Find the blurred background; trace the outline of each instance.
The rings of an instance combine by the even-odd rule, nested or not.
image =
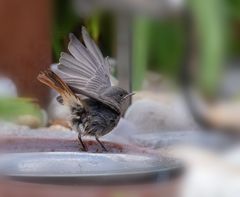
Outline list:
[[[81,27],[85,26],[99,46],[105,56],[109,56],[112,64],[112,75],[116,78],[115,82],[127,89],[141,92],[140,96],[147,94],[163,95],[167,92],[181,91],[185,92],[187,104],[196,120],[206,126],[234,129],[239,128],[238,121],[229,119],[236,119],[237,114],[229,116],[229,102],[239,109],[237,102],[239,98],[239,67],[238,63],[240,51],[239,34],[239,16],[238,11],[240,4],[235,0],[227,1],[221,0],[201,1],[195,0],[189,1],[179,0],[163,1],[153,0],[148,2],[140,1],[125,1],[121,2],[108,0],[100,1],[89,1],[79,0],[66,2],[61,0],[55,1],[27,2],[23,5],[20,1],[15,0],[10,2],[2,0],[0,5],[3,28],[0,33],[1,47],[0,45],[1,57],[0,67],[1,73],[1,96],[16,96],[34,99],[43,107],[47,106],[50,100],[49,90],[36,81],[36,77],[39,71],[51,66],[52,64],[57,63],[61,51],[67,51],[68,35],[71,31],[81,39]],[[192,88],[197,96],[198,102],[193,101]],[[198,109],[200,102],[202,107]]]
[[[240,0],[140,0],[73,0],[69,1],[61,0],[22,1],[18,0],[0,0],[0,115],[3,134],[20,135],[18,131],[21,127],[22,135],[29,135],[29,129],[41,128],[33,135],[38,135],[43,127],[50,127],[54,130],[64,130],[69,127],[65,120],[68,111],[55,101],[56,94],[38,82],[36,78],[40,71],[50,67],[54,70],[62,51],[67,51],[68,36],[71,31],[81,40],[81,29],[84,25],[105,56],[109,56],[112,69],[112,83],[137,93],[133,98],[132,104],[126,112],[124,121],[116,130],[116,134],[105,139],[115,140],[119,142],[133,142],[138,145],[155,149],[177,144],[201,144],[201,147],[210,147],[218,151],[224,149],[230,145],[237,145],[240,126]],[[194,192],[185,191],[186,196],[194,196],[195,191],[203,190],[192,185]],[[196,185],[201,185],[206,181],[196,174]],[[191,154],[196,155],[200,154],[205,162],[205,152],[201,149]],[[213,176],[218,180],[226,179],[224,174],[220,179],[212,175],[207,181],[211,182]],[[184,183],[192,183],[194,172]],[[240,158],[235,155],[234,159],[240,162]],[[233,195],[238,190],[231,189]],[[190,156],[191,160],[195,160],[195,156]],[[239,180],[240,176],[236,176],[234,180]],[[219,196],[215,193],[207,196]],[[129,129],[135,137],[130,136]],[[228,193],[224,196],[235,196]],[[193,132],[198,130],[201,134]]]

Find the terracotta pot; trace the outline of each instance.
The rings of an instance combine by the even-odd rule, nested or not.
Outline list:
[[[72,186],[52,185],[48,185],[27,183],[15,182],[11,181],[11,182],[4,181],[0,182],[0,197],[15,197],[19,196],[30,197],[51,197],[55,196],[60,197],[110,197],[118,196],[125,197],[174,197],[178,196],[179,186],[179,180],[171,180],[171,181],[153,184],[130,185],[120,186]]]

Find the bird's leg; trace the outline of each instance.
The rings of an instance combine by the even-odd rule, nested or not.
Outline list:
[[[106,152],[109,152],[107,150],[100,140],[99,140],[97,135],[95,135],[95,138],[97,142],[101,145],[102,149]]]
[[[78,137],[79,141],[82,147],[82,150],[86,152],[87,152],[87,149],[85,145],[82,140],[81,135],[79,132]]]

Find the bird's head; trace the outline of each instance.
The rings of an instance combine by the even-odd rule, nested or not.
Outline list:
[[[114,100],[118,105],[119,103],[119,105],[123,112],[124,111],[126,110],[128,106],[127,105],[131,102],[129,102],[132,95],[133,97],[134,93],[130,93],[122,88],[115,86],[110,87],[112,88],[107,89],[105,93],[104,92],[104,96],[105,96],[111,99],[112,100]]]

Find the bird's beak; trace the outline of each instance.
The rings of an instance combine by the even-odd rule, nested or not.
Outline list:
[[[124,98],[123,96],[123,100],[124,100],[131,96],[135,95],[136,94],[132,92],[132,93],[127,94]]]

